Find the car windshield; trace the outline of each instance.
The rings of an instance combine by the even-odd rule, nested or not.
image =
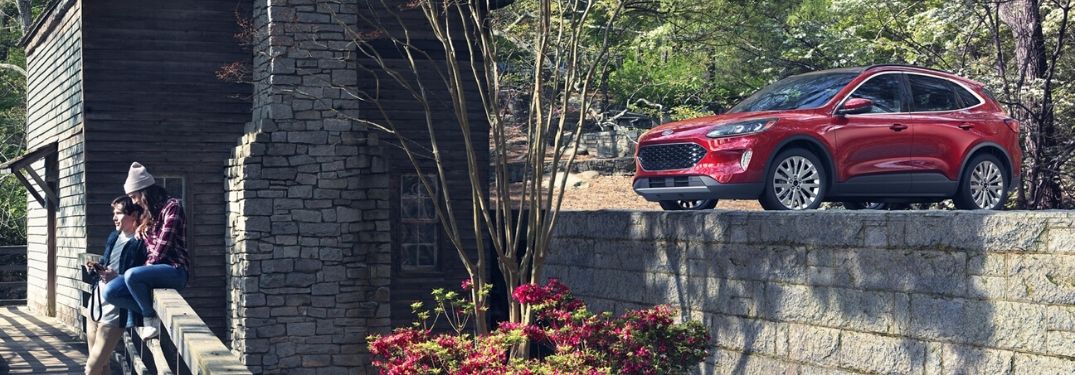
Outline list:
[[[729,113],[777,110],[806,109],[820,107],[830,100],[837,92],[851,81],[859,73],[840,72],[838,73],[815,73],[792,76],[783,79],[758,91],[732,108]]]

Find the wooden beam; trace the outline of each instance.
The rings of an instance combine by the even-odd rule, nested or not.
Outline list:
[[[12,173],[20,181],[43,208],[47,208],[47,205],[45,199],[41,197],[41,196],[30,182],[17,170]]]
[[[54,206],[59,207],[59,200],[57,195],[49,186],[36,172],[33,168],[28,166],[22,169],[31,176],[45,194],[46,197]]]
[[[150,372],[139,355],[140,350],[135,346],[130,332],[133,329],[126,329],[123,335],[123,339],[126,358],[131,365],[131,372],[135,375],[148,375]]]
[[[28,167],[33,163],[49,155],[57,153],[58,149],[58,145],[57,142],[51,142],[28,152],[18,158],[10,160],[6,163],[0,164],[0,170],[9,169],[13,174],[15,170]]]
[[[149,350],[152,355],[156,369],[156,373],[159,375],[174,375],[175,373],[170,369],[168,361],[162,349],[158,338],[149,339],[143,340],[143,343],[147,350]]]

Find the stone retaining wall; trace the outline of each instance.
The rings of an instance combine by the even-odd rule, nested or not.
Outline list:
[[[560,278],[596,310],[615,311],[665,303],[681,309],[685,316],[704,321],[713,337],[713,353],[702,367],[702,373],[770,374],[777,373],[897,373],[901,374],[1002,373],[1075,374],[1075,214],[1061,211],[984,213],[941,211],[915,212],[813,212],[791,213],[714,211],[665,213],[605,211],[562,213],[545,276]]]

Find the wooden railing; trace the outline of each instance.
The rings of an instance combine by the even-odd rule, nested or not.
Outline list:
[[[132,328],[124,334],[124,347],[121,351],[125,373],[134,374],[145,374],[156,373],[161,375],[170,374],[221,375],[247,375],[252,374],[209,328],[182,296],[175,289],[155,289],[153,293],[154,307],[161,322],[160,339],[141,340]],[[80,265],[89,259],[99,259],[100,255],[90,254],[80,254]],[[85,284],[84,295],[89,296],[89,284]],[[146,367],[148,362],[152,368]]]
[[[238,357],[227,348],[176,290],[168,289],[155,289],[154,294],[154,307],[161,321],[162,335],[166,334],[176,348],[176,353],[192,374],[246,375],[251,373],[247,367],[241,363]]]
[[[27,268],[26,245],[18,246],[0,246],[0,306],[7,305],[24,305],[26,302],[27,280]]]

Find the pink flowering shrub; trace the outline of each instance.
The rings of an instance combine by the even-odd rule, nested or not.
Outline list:
[[[436,374],[645,374],[683,374],[706,358],[709,336],[699,322],[675,323],[673,309],[663,306],[629,312],[619,317],[589,312],[584,304],[571,296],[567,286],[552,278],[545,286],[531,284],[519,286],[514,290],[513,299],[533,308],[535,321],[531,324],[504,322],[487,335],[475,336],[456,329],[455,333],[434,333],[430,324],[431,314],[418,303],[413,306],[421,321],[413,327],[396,329],[391,335],[368,337],[369,349],[375,358],[374,365],[387,375]],[[456,307],[470,306],[458,293],[434,290],[435,312],[438,316],[444,315],[451,327],[460,327],[466,313]],[[517,358],[509,354],[525,342],[551,349],[551,353],[539,358]],[[464,280],[463,289],[469,288],[471,284]]]

